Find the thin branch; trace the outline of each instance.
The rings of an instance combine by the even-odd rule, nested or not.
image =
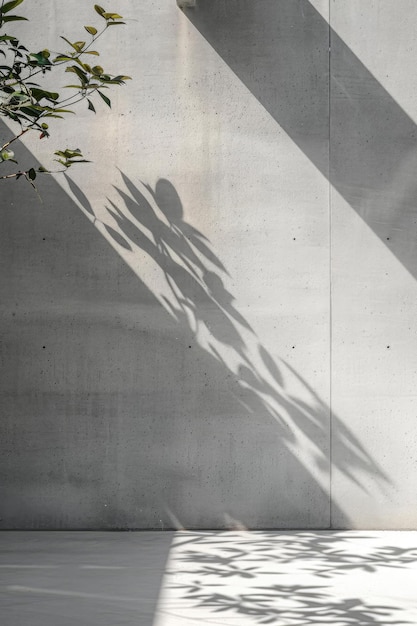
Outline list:
[[[101,37],[108,27],[107,22],[106,25],[101,32],[94,36],[91,41],[83,50],[73,57],[71,57],[71,61],[74,61],[80,58],[92,45],[99,37]],[[70,61],[58,61],[60,62],[53,63],[49,66],[45,66],[51,70],[53,67],[57,67],[63,65],[68,64]],[[31,78],[41,72],[45,72],[45,68],[39,68],[31,74],[28,78]]]
[[[26,178],[27,172],[25,171],[20,171],[18,172],[6,175],[0,176],[0,180],[6,179],[17,178],[15,177],[25,176]]]
[[[91,87],[89,93],[85,93],[84,95],[81,94],[80,97],[72,102],[65,106],[72,106],[85,99],[90,97],[94,92],[98,91],[98,89],[103,88],[103,84],[96,87]],[[74,94],[74,95],[67,98],[56,103],[60,106],[64,104],[73,98],[77,98],[78,94]],[[81,93],[81,91],[80,92],[77,93]]]
[[[16,136],[2,146],[1,149],[2,150],[6,149],[8,146],[18,139],[29,130],[29,128],[25,128]]]
[[[14,178],[24,176],[32,185],[32,181],[28,178],[28,174],[29,170],[23,170],[25,171],[20,171],[6,175],[0,176],[0,180]],[[67,168],[64,169],[56,170],[39,170],[38,169],[37,174],[48,174],[50,175],[64,173],[67,171]]]

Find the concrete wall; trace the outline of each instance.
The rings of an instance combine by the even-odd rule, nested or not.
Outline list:
[[[95,163],[69,171],[70,177],[45,178],[38,183],[42,202],[23,182],[3,184],[1,247],[2,314],[1,528],[226,528],[241,524],[252,528],[415,527],[416,448],[415,417],[417,365],[415,310],[416,229],[414,175],[417,106],[413,100],[417,8],[411,0],[332,0],[198,0],[198,8],[182,13],[172,0],[114,1],[110,7],[127,17],[127,26],[112,29],[102,41],[104,67],[131,75],[134,81],[112,93],[112,112],[101,107],[96,117],[81,107],[75,123],[58,122],[48,143],[32,137],[20,148],[22,163],[37,159],[45,164],[56,147],[79,147]],[[64,3],[40,1],[26,8],[32,22],[18,26],[32,43],[41,31],[52,48],[61,49],[59,33],[79,39],[82,25],[96,22],[90,3],[73,0]]]

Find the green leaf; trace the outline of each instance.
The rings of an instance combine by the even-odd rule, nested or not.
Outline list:
[[[68,148],[64,150],[59,150],[54,153],[57,156],[62,158],[54,159],[66,168],[67,168],[74,164],[79,163],[87,163],[91,161],[84,159],[80,149],[68,149]]]
[[[65,37],[64,36],[60,36],[60,38],[61,38],[77,52],[81,52],[80,51],[77,47],[75,43],[73,43]]]
[[[92,69],[93,74],[97,76],[101,76],[102,75],[104,70],[103,69],[102,67],[97,65],[98,66],[93,66]]]
[[[70,56],[63,54],[59,54],[58,56],[53,59],[53,63],[55,63],[63,61],[70,61],[74,60]]]
[[[82,156],[81,150],[79,149],[68,149],[68,148],[64,150],[65,151],[59,150],[54,152],[55,155],[60,156],[67,159],[70,158],[78,157]]]
[[[103,77],[99,77],[99,78],[103,84],[103,86],[106,85],[121,85],[125,82],[114,78],[110,78],[106,76],[101,76]]]
[[[29,102],[30,100],[29,96],[27,94],[15,91],[10,94],[10,100],[21,102]]]
[[[120,25],[125,24],[125,22],[118,21],[120,22],[108,22],[107,26]]]
[[[75,114],[75,112],[69,109],[58,108],[44,107],[43,106],[43,110],[53,113],[66,113]]]
[[[73,59],[81,68],[84,68],[84,64],[81,60],[80,57],[77,57]]]
[[[35,99],[35,100],[39,102],[42,98],[44,98],[52,102],[57,100],[59,97],[59,93],[55,92],[51,92],[41,89],[37,88],[33,88],[32,90],[31,88],[31,94]]]
[[[96,35],[98,31],[97,30],[95,27],[91,26],[84,26],[85,30],[90,34],[94,36],[95,35]]]
[[[91,74],[92,73],[91,66],[88,64],[81,62],[78,58],[77,61],[79,64],[86,72]]]
[[[34,117],[32,118],[38,119],[41,114],[41,110],[38,108],[34,106],[23,106],[21,109],[22,113],[23,113],[27,116]]]
[[[106,96],[100,91],[97,91],[99,95],[107,105],[111,108],[111,103],[110,99]]]
[[[76,41],[78,42],[74,42],[73,45],[77,51],[77,52],[81,52],[84,47],[85,47],[86,43],[87,42],[81,41]]]
[[[1,21],[2,23],[14,21],[28,21],[28,19],[24,17],[20,16],[13,15],[11,16],[7,16],[1,17]]]
[[[102,16],[107,20],[112,19],[110,20],[123,19],[123,18],[124,17],[116,13],[105,12]]]
[[[80,80],[83,85],[85,85],[88,81],[88,79],[86,73],[78,67],[74,65],[66,68],[65,72],[71,72],[76,73]]]
[[[106,88],[100,83],[90,83],[84,87],[83,88],[83,89],[88,90],[95,90],[100,87],[101,88]]]
[[[93,104],[90,99],[87,99],[88,105],[88,109],[94,112],[95,114],[96,112],[96,110]]]
[[[88,54],[98,56],[100,56],[99,52],[95,51],[85,51],[84,54]]]
[[[38,65],[43,66],[47,65],[51,65],[51,64],[47,56],[46,57],[44,53],[48,51],[42,51],[38,53],[31,53],[29,57],[33,57],[36,61]]]
[[[9,2],[7,2],[1,7],[0,12],[2,13],[6,13],[22,3],[25,0],[12,0]]]
[[[36,179],[37,174],[34,168],[31,168],[27,173],[30,180],[32,180],[32,181]]]
[[[101,16],[105,13],[105,9],[104,9],[100,6],[96,4],[94,7],[95,11]]]

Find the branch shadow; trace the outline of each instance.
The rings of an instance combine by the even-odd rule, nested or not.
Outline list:
[[[287,362],[272,357],[240,310],[228,285],[227,270],[205,235],[188,223],[178,192],[168,180],[160,179],[154,188],[123,176],[114,199],[107,202],[107,219],[99,220],[84,193],[72,182],[69,187],[86,215],[52,178],[39,178],[39,190],[45,201],[38,209],[32,188],[11,184],[4,197],[4,227],[1,234],[2,288],[6,303],[2,311],[3,338],[1,390],[5,418],[1,423],[0,473],[4,476],[1,528],[81,529],[222,528],[327,528],[330,523],[330,508],[347,527],[351,524],[340,503],[329,501],[330,446],[329,407]],[[361,489],[374,482],[376,489],[388,489],[391,482],[346,425],[335,416],[337,452],[334,467]],[[22,157],[31,158],[22,145]]]
[[[278,447],[279,462],[275,469],[280,513],[274,504],[274,521],[280,527],[291,523],[280,519],[282,508],[301,510],[301,500],[306,494],[306,486],[325,507],[330,514],[329,492],[317,481],[318,474],[328,472],[330,465],[329,432],[329,408],[301,376],[284,360],[277,362],[259,340],[248,322],[236,308],[233,295],[227,290],[224,281],[228,271],[210,247],[210,241],[184,220],[184,211],[177,191],[167,179],[159,179],[154,189],[142,183],[137,186],[121,171],[121,176],[127,192],[116,186],[120,204],[108,200],[107,210],[119,232],[132,248],[146,253],[163,274],[169,294],[162,297],[163,304],[179,325],[185,328],[199,346],[216,364],[221,376],[227,383],[227,392],[255,424],[268,423],[275,429],[274,438]],[[363,476],[372,477],[382,485],[390,485],[389,479],[376,464],[356,437],[336,415],[332,415],[338,452],[333,461],[334,467],[365,491]],[[302,435],[316,451],[308,461],[300,459],[296,446]],[[297,396],[287,390],[286,380],[290,377],[303,389],[301,395]],[[339,519],[346,519],[336,503],[331,503]],[[248,520],[242,509],[234,514],[238,519]],[[329,524],[322,517],[321,526]],[[290,488],[283,486],[288,478]]]

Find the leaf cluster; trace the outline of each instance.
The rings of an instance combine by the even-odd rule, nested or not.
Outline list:
[[[0,165],[7,161],[16,163],[13,152],[7,147],[28,131],[38,131],[41,139],[49,136],[49,118],[63,119],[74,112],[73,107],[81,101],[85,100],[90,111],[96,112],[95,96],[111,108],[111,99],[103,92],[114,86],[122,86],[131,77],[121,74],[113,75],[104,70],[101,65],[88,62],[90,58],[100,57],[100,53],[96,48],[96,42],[110,27],[124,25],[123,17],[117,13],[107,11],[99,5],[94,5],[95,12],[101,19],[101,28],[85,24],[84,30],[88,37],[78,41],[72,41],[62,35],[61,39],[68,45],[63,51],[53,52],[46,48],[32,53],[15,35],[4,32],[4,27],[8,28],[10,23],[28,19],[23,16],[15,14],[14,10],[26,0],[0,0],[0,115],[18,124],[20,128],[12,140],[0,146]],[[48,90],[42,87],[41,80],[47,74],[53,73],[53,79],[59,70],[71,73],[72,81],[61,89],[70,90],[70,95],[58,89]],[[87,163],[79,149],[68,149],[56,151],[57,161],[66,169],[76,163]],[[49,171],[44,168],[32,169],[0,177],[0,180],[24,177],[32,183],[38,173]]]

